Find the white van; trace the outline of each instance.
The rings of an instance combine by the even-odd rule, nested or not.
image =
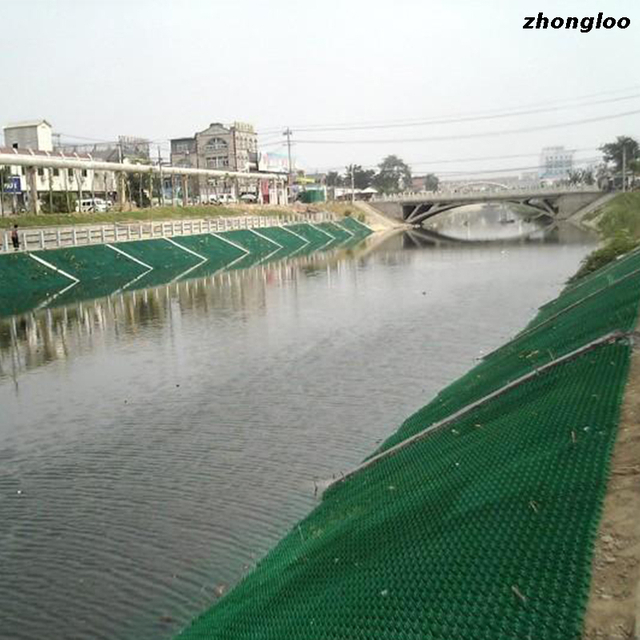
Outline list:
[[[75,211],[78,212],[107,212],[110,208],[109,203],[103,199],[96,198],[94,199],[90,198],[88,199],[83,199],[76,202]]]

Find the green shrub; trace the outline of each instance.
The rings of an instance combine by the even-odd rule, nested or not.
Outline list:
[[[576,281],[588,274],[602,267],[622,255],[627,253],[640,244],[638,240],[633,238],[629,233],[619,232],[613,237],[602,247],[591,253],[582,263],[577,273],[569,279],[569,283]]]

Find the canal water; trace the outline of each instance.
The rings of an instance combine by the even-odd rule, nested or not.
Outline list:
[[[494,219],[500,243],[475,242],[469,224],[371,239],[355,250],[217,275],[211,278],[147,290],[0,321],[0,638],[14,640],[167,639],[242,577],[270,547],[318,502],[313,484],[354,466],[442,387],[464,373],[480,357],[523,327],[541,304],[555,295],[593,245],[593,240],[571,229],[517,239],[531,228]],[[476,240],[488,237],[485,223]]]

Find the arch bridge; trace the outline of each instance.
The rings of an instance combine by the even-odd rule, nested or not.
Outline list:
[[[469,191],[463,187],[451,192],[430,192],[404,193],[378,197],[371,201],[371,205],[384,214],[412,225],[420,225],[430,218],[445,212],[462,206],[492,202],[516,204],[530,207],[538,212],[556,220],[567,219],[589,204],[601,197],[604,193],[595,186],[564,187],[546,187],[535,189],[509,189],[497,183],[481,183],[492,189]]]

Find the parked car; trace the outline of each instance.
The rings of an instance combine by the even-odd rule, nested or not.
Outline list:
[[[254,203],[258,200],[256,194],[252,193],[245,193],[240,196],[240,200],[243,202]]]
[[[216,198],[220,204],[230,204],[237,203],[237,200],[233,194],[217,194]]]
[[[90,198],[88,199],[83,199],[76,202],[75,211],[78,212],[106,212],[110,209],[109,202],[103,199],[96,198],[94,199]]]

